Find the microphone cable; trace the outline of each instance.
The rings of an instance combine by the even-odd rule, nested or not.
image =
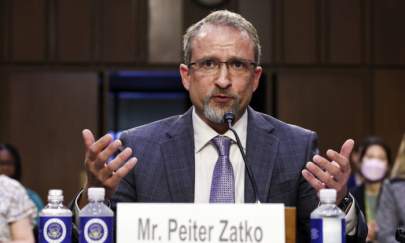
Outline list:
[[[224,122],[228,125],[229,130],[231,130],[235,136],[236,138],[238,147],[241,153],[244,163],[248,176],[253,188],[255,199],[255,203],[261,204],[257,190],[257,185],[252,172],[248,163],[247,162],[247,157],[244,151],[238,135],[234,129],[233,130],[232,124],[235,118],[235,115],[231,112],[226,112],[223,118]]]

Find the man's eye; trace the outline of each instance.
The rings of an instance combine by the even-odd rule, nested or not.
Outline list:
[[[216,62],[213,60],[205,60],[201,62],[201,67],[208,68],[214,68],[216,66]]]
[[[231,67],[235,69],[245,69],[246,65],[243,61],[237,60],[233,60],[235,61],[230,62]]]

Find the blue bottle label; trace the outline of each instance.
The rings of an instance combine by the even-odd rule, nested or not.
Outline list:
[[[310,220],[311,232],[311,243],[322,243],[326,242],[335,243],[345,243],[346,239],[345,238],[345,218],[340,219],[336,218],[316,218]]]
[[[72,225],[72,217],[66,216],[55,217],[53,216],[48,217],[44,216],[40,217],[39,238],[39,242],[42,243],[48,242],[59,243],[71,243]]]
[[[322,219],[318,218],[320,219],[312,219],[310,220],[311,232],[310,231],[311,237],[311,243],[323,243],[323,234]]]
[[[95,243],[113,242],[113,217],[80,217],[80,243],[90,242]]]

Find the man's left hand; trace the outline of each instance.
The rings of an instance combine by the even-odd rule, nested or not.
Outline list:
[[[318,193],[320,189],[327,188],[332,188],[337,190],[337,197],[336,202],[338,205],[348,192],[347,186],[347,182],[350,176],[351,172],[349,157],[354,145],[354,141],[351,139],[349,139],[344,142],[339,153],[333,150],[329,149],[326,154],[328,158],[325,158],[319,155],[315,155],[313,158],[313,162],[308,162],[305,169],[303,169],[302,174],[307,181],[315,188]]]

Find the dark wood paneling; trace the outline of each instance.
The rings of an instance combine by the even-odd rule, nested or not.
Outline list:
[[[405,103],[404,99],[405,95],[405,70],[385,70],[383,71],[376,71],[375,73],[373,93],[374,99],[374,108],[375,133],[385,139],[393,151],[393,155],[395,155],[399,147],[402,136],[405,134]]]
[[[137,25],[136,18],[137,1],[131,0],[111,1],[105,0],[99,2],[102,6],[102,15],[100,18],[102,33],[101,46],[102,56],[102,60],[108,62],[131,62],[135,61],[137,41],[136,37],[144,36]]]
[[[9,2],[11,5],[11,34],[11,54],[12,61],[33,62],[40,62],[46,60],[46,48],[47,44],[46,31],[47,31],[46,24],[46,0],[14,0]]]
[[[331,148],[338,149],[345,139],[349,138],[353,138],[357,141],[370,133],[371,129],[371,89],[367,72],[341,70],[343,71],[324,71],[320,70],[308,71],[293,71],[282,71],[278,76],[278,96],[277,103],[279,119],[316,131],[319,136],[320,146],[323,154],[326,148]]]
[[[405,27],[404,29],[405,17],[404,13],[405,7],[405,1],[401,0],[391,0],[383,1],[373,0],[373,13],[374,17],[373,24],[373,46],[374,60],[376,64],[391,64],[396,65],[401,64],[405,64]]]
[[[223,4],[214,8],[211,8],[203,6],[199,4],[194,1],[188,0],[184,0],[184,7],[183,11],[184,21],[183,20],[184,27],[184,31],[193,24],[197,22],[206,16],[214,10],[225,9],[236,12],[238,12],[238,0],[231,0],[225,1],[225,4]]]
[[[260,38],[262,49],[262,58],[261,63],[269,64],[274,62],[274,53],[275,53],[273,40],[272,38],[275,34],[275,30],[274,28],[275,24],[273,20],[274,15],[272,14],[274,11],[272,1],[250,0],[251,1],[239,0],[239,10],[242,15],[250,21],[254,25],[258,32]]]
[[[51,11],[55,19],[54,28],[51,34],[55,36],[56,60],[59,62],[90,62],[96,46],[94,38],[95,24],[95,12],[97,11],[94,0],[56,0]]]
[[[9,125],[8,121],[9,115],[9,110],[8,103],[10,91],[9,90],[9,82],[7,82],[7,78],[5,74],[4,73],[0,71],[0,123],[0,143],[3,143],[9,140]]]
[[[281,39],[278,39],[277,47],[281,48],[280,53],[277,54],[279,62],[287,64],[314,64],[319,62],[320,49],[318,31],[319,33],[319,20],[320,22],[319,14],[320,10],[316,0],[303,0],[299,1],[291,0],[277,0],[277,9],[276,14],[282,16],[276,18],[281,20],[277,22],[282,26],[278,28]]]
[[[2,62],[6,60],[7,58],[7,54],[6,56],[7,50],[7,38],[8,28],[7,30],[8,24],[8,14],[9,12],[6,5],[7,1],[0,1],[0,62]]]
[[[49,188],[62,188],[65,192],[65,201],[69,201],[80,186],[79,174],[83,166],[83,147],[81,139],[81,130],[87,127],[97,132],[98,94],[97,73],[82,73],[20,72],[8,74],[8,80],[10,87],[10,96],[8,104],[10,111],[8,121],[10,138],[9,142],[14,144],[21,150],[23,163],[23,183],[37,191],[44,197]]]
[[[366,29],[364,14],[364,0],[328,0],[326,3],[326,11],[327,31],[325,31],[327,46],[327,63],[340,64],[360,64],[364,61],[365,49],[366,45],[365,40]]]

